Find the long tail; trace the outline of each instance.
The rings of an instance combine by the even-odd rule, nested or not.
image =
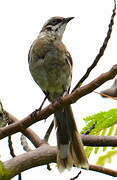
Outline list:
[[[55,122],[57,130],[57,139],[58,151],[57,158],[58,168],[61,173],[64,169],[71,169],[73,165],[73,163],[76,167],[88,169],[89,167],[88,161],[86,156],[85,153],[82,142],[81,141],[80,135],[78,131],[72,111],[71,106],[66,106],[64,109],[59,111],[55,113]]]

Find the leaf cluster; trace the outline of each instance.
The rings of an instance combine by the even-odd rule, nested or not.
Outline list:
[[[87,131],[89,135],[98,135],[103,136],[107,135],[108,136],[115,135],[116,137],[117,133],[117,128],[116,123],[117,125],[117,108],[113,109],[112,109],[106,112],[100,112],[96,114],[89,116],[85,118],[84,119],[85,123],[86,121],[86,126],[82,129],[81,134],[87,134]],[[114,147],[113,146],[111,152],[108,147],[103,147],[103,151],[106,151],[107,149],[107,153],[106,154],[99,157],[96,163],[98,165],[104,165],[107,161],[110,162],[111,162],[112,156],[116,154],[117,152],[117,151],[113,150],[116,148]],[[87,146],[85,149],[88,159],[93,151],[94,149],[94,152],[96,155],[101,148],[97,147],[91,147]]]

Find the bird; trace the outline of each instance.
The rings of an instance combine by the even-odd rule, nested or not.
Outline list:
[[[73,63],[72,58],[65,45],[63,44],[62,39],[64,32],[69,21],[70,21],[75,17],[68,17],[66,18],[62,17],[57,16],[49,18],[43,26],[37,38],[33,42],[30,48],[28,56],[29,69],[34,80],[42,90],[47,97],[50,102],[54,102],[69,94],[72,78],[72,71]],[[54,113],[54,121],[56,129],[57,143],[57,160],[58,168],[60,172],[64,171],[66,169],[70,170],[74,165],[79,168],[84,168],[88,170],[89,166],[88,162],[82,142],[77,127],[72,110],[71,105],[68,105]]]

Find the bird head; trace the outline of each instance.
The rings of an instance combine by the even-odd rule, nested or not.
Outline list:
[[[41,33],[40,31],[40,36],[50,35],[55,36],[56,39],[60,39],[61,41],[64,32],[66,28],[67,23],[75,17],[70,17],[66,18],[55,16],[57,17],[53,17],[48,20],[44,25],[42,28]]]

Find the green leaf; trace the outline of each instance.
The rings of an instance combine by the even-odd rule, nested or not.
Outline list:
[[[106,162],[107,163],[111,163],[112,161],[112,157],[116,155],[117,155],[117,151],[110,151],[106,153],[106,154],[99,157],[96,163],[96,165],[99,165],[104,166]]]
[[[84,119],[85,123],[86,121],[86,126],[82,129],[81,133],[86,134],[84,133],[89,132],[89,135],[99,135],[103,136],[105,135],[109,136],[115,134],[113,135],[117,135],[117,126],[115,129],[115,127],[117,123],[117,108],[113,109],[112,109],[106,112],[100,112],[96,114],[89,116],[85,118]],[[102,156],[100,156],[97,162],[97,164],[105,164],[106,161],[111,162],[111,158],[115,153],[116,155],[116,151],[112,151],[108,151],[106,155]],[[101,147],[86,147],[86,149],[85,149],[87,157],[89,158],[94,148],[95,148],[94,152],[96,155]],[[109,150],[108,149],[108,147],[103,147],[103,151]],[[117,147],[112,147],[112,150],[113,150]],[[107,132],[108,130],[108,134]],[[94,128],[91,128],[92,127]]]
[[[96,123],[95,128],[91,130],[90,135],[92,134],[93,135],[97,134],[97,132],[101,132],[99,131],[106,129],[104,128],[108,128],[112,126],[113,126],[110,130],[109,133],[112,134],[114,129],[114,126],[116,123],[117,125],[117,107],[116,109],[112,109],[106,112],[100,112],[91,116],[89,116],[85,118],[84,117],[84,121],[87,123],[86,126],[82,129],[81,133],[84,133],[90,129],[90,127],[92,127],[94,123]]]
[[[85,152],[88,159],[89,158],[93,150],[93,147],[86,146],[88,147],[85,148]]]

